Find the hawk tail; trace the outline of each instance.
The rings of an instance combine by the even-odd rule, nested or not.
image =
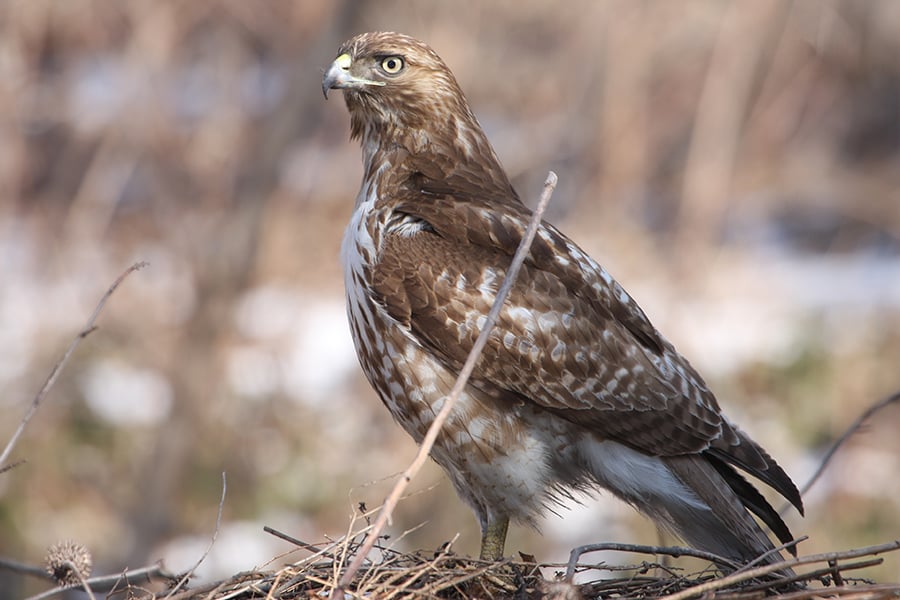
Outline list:
[[[599,484],[630,504],[691,545],[734,562],[746,563],[768,553],[763,562],[770,565],[783,559],[766,533],[750,513],[754,513],[785,543],[792,541],[793,536],[778,514],[760,493],[729,464],[709,452],[664,457],[647,455],[610,440],[589,439],[582,449],[588,471]],[[792,574],[786,568],[781,575]]]
[[[661,519],[673,532],[692,545],[723,557],[745,563],[768,553],[763,564],[771,564],[783,560],[781,552],[773,552],[774,546],[767,534],[753,518],[750,512],[758,516],[784,544],[794,540],[788,527],[770,504],[753,486],[727,463],[707,454],[662,458],[670,471],[702,503],[702,507],[675,498],[662,500],[662,506],[645,509],[649,512],[663,512],[669,516]],[[787,576],[794,574],[789,568],[780,572]]]

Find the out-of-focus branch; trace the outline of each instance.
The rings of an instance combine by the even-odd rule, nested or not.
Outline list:
[[[172,581],[176,579],[175,575],[167,571],[161,562],[140,568],[128,570],[116,574],[93,577],[84,579],[83,583],[88,585],[93,589],[114,589],[119,583],[126,582],[130,583],[143,580],[149,581],[160,579]],[[5,559],[0,559],[0,569],[33,576],[52,581],[53,577],[42,567],[17,562]],[[57,587],[28,598],[28,600],[43,600],[76,588],[68,587]]]
[[[109,298],[127,276],[133,272],[148,266],[147,262],[141,261],[133,264],[120,275],[107,290],[100,300],[84,326],[72,341],[62,357],[53,368],[44,384],[35,396],[21,422],[0,456],[0,474],[9,468],[5,464],[28,423],[36,412],[39,406],[57,380],[63,368],[74,351],[85,337],[96,329],[95,323]]]
[[[209,543],[205,551],[191,569],[187,571],[174,587],[170,591],[165,597],[165,600],[171,599],[176,592],[183,586],[207,557],[211,550],[217,538],[220,528],[227,488],[227,481],[225,471],[222,474],[222,490],[214,530]]]
[[[801,496],[805,495],[822,475],[832,459],[845,442],[857,432],[865,423],[869,419],[875,414],[886,407],[895,403],[900,402],[900,390],[891,395],[871,405],[858,417],[830,447],[820,462],[818,468],[800,490]],[[788,510],[791,505],[786,502],[778,511],[782,514]]]

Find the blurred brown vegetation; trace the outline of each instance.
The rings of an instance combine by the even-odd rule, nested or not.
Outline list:
[[[223,530],[205,569],[219,575],[261,564],[287,548],[260,531],[262,522],[311,542],[343,532],[356,502],[377,505],[415,450],[360,377],[344,322],[338,246],[360,178],[359,149],[348,141],[348,118],[339,96],[323,102],[319,78],[342,40],[364,30],[395,29],[427,40],[451,66],[524,198],[535,198],[548,168],[561,176],[549,217],[610,269],[637,298],[660,329],[704,372],[730,414],[766,446],[802,485],[829,444],[867,405],[900,388],[900,4],[892,0],[760,2],[681,1],[319,2],[4,0],[0,9],[0,445],[5,444],[29,401],[112,279],[137,259],[151,262],[122,286],[29,427],[13,458],[28,462],[0,476],[0,555],[38,563],[48,545],[70,537],[92,548],[97,573],[141,566],[164,556],[177,569],[200,556],[213,526],[223,470],[229,481]],[[788,514],[794,533],[810,535],[803,552],[841,549],[900,538],[900,408],[886,409],[846,447],[807,497],[807,519]],[[517,528],[507,548],[559,560],[570,546],[600,540],[657,541],[651,526],[606,498],[546,519],[543,538]],[[460,531],[459,552],[475,552],[478,526],[434,468],[417,483],[421,493],[401,503],[392,534],[428,522],[401,542],[406,548],[434,548]],[[0,598],[14,598],[45,587],[0,572]],[[892,558],[869,576],[893,578],[900,568]]]

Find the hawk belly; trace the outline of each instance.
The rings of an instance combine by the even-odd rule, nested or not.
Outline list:
[[[565,452],[566,423],[559,423],[558,427],[534,426],[533,409],[523,406],[498,406],[499,401],[468,385],[438,437],[431,456],[447,473],[459,495],[474,508],[483,526],[491,517],[503,515],[531,524],[547,500],[547,490],[552,487],[549,459],[553,452]],[[374,300],[369,276],[377,258],[376,241],[380,241],[383,222],[372,201],[363,201],[357,208],[345,233],[342,249],[349,321],[359,360],[366,377],[394,418],[417,443],[421,442],[457,377],[414,339],[407,326],[396,321]]]

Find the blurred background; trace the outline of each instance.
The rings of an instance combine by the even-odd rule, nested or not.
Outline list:
[[[322,2],[2,0],[0,15],[0,447],[9,439],[32,398],[113,279],[136,260],[151,263],[124,282],[28,427],[12,458],[28,462],[0,476],[0,556],[37,564],[57,540],[74,539],[92,549],[98,575],[164,560],[171,569],[188,568],[202,553],[214,528],[223,470],[229,482],[217,546],[199,571],[208,579],[263,565],[291,547],[262,532],[263,523],[311,543],[343,534],[359,501],[377,507],[416,450],[361,378],[345,321],[339,246],[362,172],[340,92],[323,101],[320,77],[343,40],[364,30],[395,29],[428,41],[453,70],[524,199],[533,206],[548,169],[561,178],[547,217],[608,268],[641,304],[656,325],[704,374],[730,415],[775,455],[801,486],[810,476],[827,448],[867,406],[900,389],[900,2],[884,1],[594,1]],[[846,549],[900,538],[900,407],[887,407],[850,441],[806,497],[807,517],[786,513],[804,553]],[[660,542],[654,528],[622,504],[604,496],[543,520],[543,536],[514,527],[506,551],[526,551],[541,561],[563,560],[572,546],[599,541]],[[477,554],[479,527],[432,464],[397,510],[391,534],[401,549],[431,551],[458,533],[457,552]],[[47,587],[0,571],[0,599],[20,597]],[[900,561],[888,555],[886,565],[863,573],[878,579],[896,578]]]

